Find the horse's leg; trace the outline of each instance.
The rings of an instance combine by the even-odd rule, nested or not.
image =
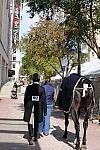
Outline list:
[[[65,129],[63,137],[64,138],[66,139],[67,137],[67,133],[68,135],[67,129],[69,122],[68,117],[69,119],[69,113],[64,113],[65,117]]]
[[[90,113],[90,110],[87,110],[86,113],[85,118],[83,124],[84,132],[82,141],[82,145],[86,145],[86,133],[88,126],[88,121]]]
[[[78,150],[80,149],[80,127],[79,118],[79,114],[78,110],[76,110],[72,109],[72,119],[73,119],[76,132],[75,137],[75,143],[76,147],[74,147]]]

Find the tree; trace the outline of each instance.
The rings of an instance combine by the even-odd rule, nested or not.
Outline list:
[[[64,26],[61,26],[57,21],[51,20],[46,20],[42,18],[38,25],[36,26],[38,27],[31,27],[31,31],[25,36],[22,39],[20,43],[21,48],[24,52],[24,56],[22,60],[23,65],[22,66],[21,71],[22,73],[31,74],[36,71],[37,71],[42,74],[42,73],[54,75],[55,75],[57,71],[59,74],[58,69],[61,68],[62,73],[62,78],[64,75],[64,69],[62,65],[62,61],[67,54],[70,55],[70,61],[72,58],[72,66],[73,68],[73,63],[75,64],[77,60],[76,53],[76,51],[75,50],[72,56],[72,52],[70,53],[66,53],[65,40],[64,30]],[[73,44],[73,39],[72,41],[70,40]]]
[[[52,0],[36,0],[38,1],[33,0],[29,0],[28,5],[30,7],[30,11],[29,12],[32,18],[33,16],[34,18],[35,13],[41,14],[39,13],[43,12],[42,14],[48,15],[47,16],[47,18],[52,18],[52,17],[54,14],[55,10],[63,9],[61,10],[64,11],[65,15],[65,18],[66,30],[70,30],[71,35],[75,35],[76,39],[78,43],[85,42],[98,56],[99,58],[99,49],[96,38],[100,30],[100,1],[98,0]]]
[[[20,43],[21,46],[24,51],[24,55],[25,54],[22,60],[23,64],[23,67],[27,74],[28,74],[33,70],[38,71],[41,73],[49,74],[54,75],[55,75],[60,66],[63,72],[63,68],[61,63],[62,59],[66,56],[66,51],[64,43],[64,32],[63,26],[60,26],[56,21],[52,20],[46,20],[42,18],[37,27],[31,27],[31,31],[24,37],[22,39]]]

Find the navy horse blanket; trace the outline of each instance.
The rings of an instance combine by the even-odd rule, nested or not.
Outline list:
[[[68,111],[73,99],[73,92],[75,88],[79,83],[80,81],[81,83],[80,89],[81,88],[83,88],[83,82],[87,83],[89,86],[90,82],[90,81],[84,77],[79,75],[79,74],[74,73],[69,76],[64,78],[60,87],[60,89],[57,97],[56,106],[60,107],[58,108],[63,110],[65,111],[67,110]]]

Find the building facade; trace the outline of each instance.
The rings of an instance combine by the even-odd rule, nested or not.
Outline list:
[[[20,51],[17,46],[17,45],[19,42],[20,27],[20,7],[21,1],[19,0],[13,0],[13,10],[12,25],[12,53],[11,66],[11,70],[15,71],[14,72],[13,78],[16,80],[19,78],[19,74],[20,62]]]
[[[6,81],[7,83],[8,77],[8,71],[10,67],[10,60],[11,56],[10,55],[10,25],[11,21],[10,10],[10,0],[0,0],[0,88]]]
[[[20,63],[19,56],[19,51],[17,51],[17,47],[16,46],[19,41],[19,37],[20,21],[20,1],[18,0],[0,0],[0,87],[6,83],[9,79],[10,76],[8,75],[11,75],[11,71],[13,71],[13,76],[15,79],[18,78],[19,68]]]

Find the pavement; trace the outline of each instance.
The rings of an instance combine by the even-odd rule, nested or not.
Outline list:
[[[10,98],[11,94],[11,91],[13,87],[14,83],[14,81],[9,81],[3,85],[0,90],[0,97],[5,97]]]
[[[56,109],[53,110],[51,118],[51,124],[50,133],[48,136],[44,136],[38,137],[38,141],[36,142],[32,146],[28,145],[28,134],[27,125],[23,120],[23,115],[24,111],[23,106],[23,101],[25,88],[23,87],[21,88],[23,88],[21,93],[18,93],[18,99],[10,99],[9,95],[8,93],[8,97],[2,97],[2,95],[0,95],[0,150],[56,150],[54,149],[61,150],[73,150],[74,148],[74,143],[73,145],[74,139],[75,134],[74,133],[75,131],[73,122],[70,118],[70,123],[68,127],[68,138],[67,140],[63,139],[62,138],[64,131],[64,117],[63,112],[60,111]],[[92,122],[89,122],[89,125],[87,133],[87,150],[100,150],[100,125],[92,124]],[[81,132],[80,136],[82,137],[82,131],[83,133],[82,125],[82,121],[84,120],[80,120],[81,128],[80,127]],[[7,89],[8,88],[5,88],[5,94]]]

